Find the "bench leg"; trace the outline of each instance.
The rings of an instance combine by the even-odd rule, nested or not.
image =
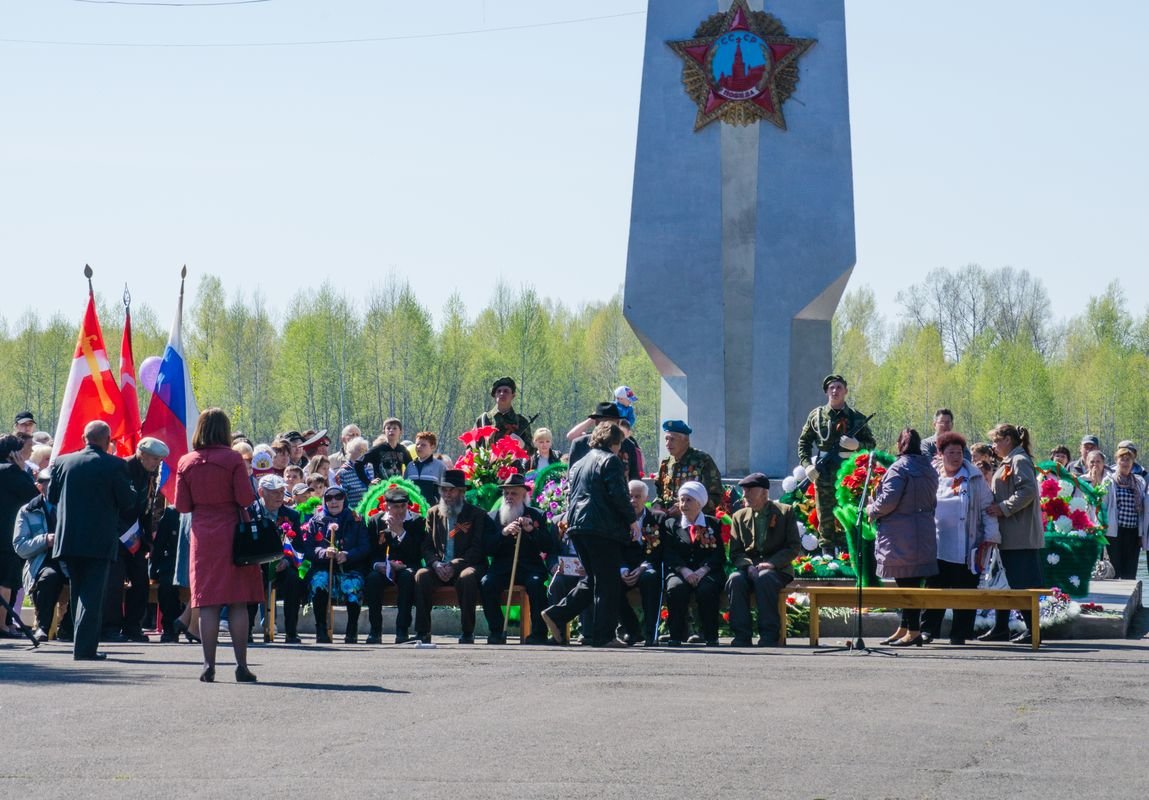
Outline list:
[[[1038,595],[1033,595],[1031,602],[1031,617],[1033,630],[1031,632],[1032,650],[1037,651],[1040,646],[1040,601]]]
[[[782,646],[786,646],[787,640],[788,614],[788,593],[783,589],[778,596],[778,613],[780,621],[779,642]]]
[[[520,617],[520,645],[532,634],[531,617],[531,606],[529,597],[525,589],[519,588],[519,595]]]
[[[266,618],[267,636],[266,641],[270,642],[274,642],[276,635],[276,612],[277,592],[273,583],[268,594],[266,610]]]
[[[819,614],[816,596],[813,592],[810,596],[809,607],[809,637],[811,646],[818,646],[819,642]]]

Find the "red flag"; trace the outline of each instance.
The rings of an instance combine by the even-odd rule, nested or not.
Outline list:
[[[119,366],[121,402],[123,410],[124,424],[123,435],[116,440],[117,454],[125,458],[134,454],[141,437],[141,424],[136,386],[134,359],[131,341],[131,329],[130,306],[125,306],[125,321],[121,345]]]
[[[85,425],[92,420],[100,419],[110,424],[113,442],[123,435],[124,421],[120,392],[110,367],[97,315],[93,293],[90,289],[88,301],[64,395],[54,442],[52,458],[85,448],[83,433]]]

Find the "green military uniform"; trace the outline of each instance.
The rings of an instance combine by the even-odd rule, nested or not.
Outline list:
[[[828,403],[812,410],[804,425],[798,441],[798,455],[800,464],[805,467],[816,461],[822,452],[838,453],[840,439],[865,421],[866,416],[846,405],[836,411]],[[833,513],[835,502],[837,468],[842,461],[833,455],[829,463],[834,467],[830,474],[818,473],[815,480],[816,500],[819,528],[819,544],[824,547],[841,546],[845,543],[838,540]],[[855,435],[861,449],[870,450],[876,446],[876,442],[868,426],[864,426]]]
[[[480,415],[476,421],[476,427],[493,426],[498,430],[485,441],[490,446],[505,436],[516,434],[523,440],[524,448],[530,456],[534,452],[533,439],[530,421],[510,407],[506,413],[499,412],[496,407]]]
[[[720,472],[711,456],[690,446],[680,459],[669,456],[661,461],[656,485],[658,500],[665,509],[677,503],[678,488],[685,482],[694,480],[703,484],[709,496],[708,504],[704,507],[704,514],[714,516],[718,502],[723,498],[723,489]]]

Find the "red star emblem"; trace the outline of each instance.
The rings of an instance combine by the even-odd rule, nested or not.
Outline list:
[[[683,60],[683,82],[688,95],[699,105],[694,127],[696,131],[717,119],[735,125],[747,125],[765,119],[784,130],[786,126],[782,111],[783,102],[793,93],[798,81],[797,60],[814,45],[817,40],[789,37],[779,20],[768,13],[751,11],[744,0],[735,0],[727,12],[713,15],[699,26],[693,39],[667,43]]]

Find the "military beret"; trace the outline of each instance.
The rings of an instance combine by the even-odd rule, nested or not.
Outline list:
[[[832,374],[826,376],[823,381],[822,386],[823,392],[827,391],[829,386],[833,382],[839,382],[848,388],[848,382],[840,375]]]
[[[517,386],[513,378],[509,377],[503,377],[498,379],[493,383],[490,394],[493,397],[498,389],[502,387],[509,387],[512,393],[517,393]]]
[[[770,489],[770,480],[764,473],[758,472],[750,474],[739,480],[738,485],[746,488],[757,487],[766,489]]]
[[[146,437],[141,439],[137,446],[138,452],[144,453],[159,458],[166,458],[169,454],[170,450],[166,444],[158,439],[153,437]]]
[[[662,424],[663,431],[688,435],[692,434],[692,429],[685,421],[679,420],[665,420]]]

